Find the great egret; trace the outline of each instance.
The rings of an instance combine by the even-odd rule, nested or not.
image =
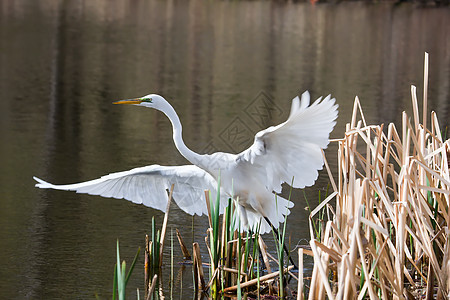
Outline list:
[[[271,229],[269,222],[277,229],[294,203],[274,194],[281,192],[281,183],[286,182],[296,188],[302,188],[313,185],[318,176],[318,172],[323,166],[322,149],[326,148],[329,142],[329,135],[334,127],[338,113],[334,98],[328,96],[324,99],[320,98],[310,105],[310,93],[304,92],[300,100],[298,96],[293,99],[288,120],[277,126],[273,126],[259,132],[255,136],[254,143],[246,150],[238,154],[218,152],[209,155],[195,153],[186,146],[182,138],[182,126],[180,120],[173,107],[160,95],[150,94],[143,97],[113,102],[117,104],[129,104],[152,108],[163,112],[171,121],[173,129],[173,138],[176,148],[193,165],[173,166],[152,165],[107,175],[95,180],[75,184],[61,185],[54,185],[34,177],[37,182],[36,187],[73,191],[106,197],[122,198],[160,210],[164,212],[167,204],[167,189],[174,183],[173,198],[180,208],[192,215],[207,214],[203,191],[209,190],[215,195],[219,175],[221,179],[221,213],[226,205],[229,197],[234,198],[243,230],[252,229],[261,222],[260,232],[265,233]]]

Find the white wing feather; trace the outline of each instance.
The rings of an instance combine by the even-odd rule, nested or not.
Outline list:
[[[44,181],[36,177],[32,177],[38,182],[35,187],[73,191],[106,197],[129,200],[135,203],[158,209],[165,212],[168,199],[167,192],[174,183],[173,198],[179,207],[190,215],[198,215],[207,214],[204,195],[204,190],[210,190],[212,195],[216,195],[217,187],[217,182],[211,175],[194,165],[174,166],[166,166],[153,165],[137,168],[127,171],[110,174],[97,179],[81,183],[62,185],[54,185]],[[221,213],[227,202],[225,193],[221,190]]]
[[[281,185],[284,181],[290,185],[294,177],[293,187],[300,188],[313,185],[318,176],[318,172],[323,166],[323,159],[321,149],[326,148],[329,142],[329,135],[335,126],[338,113],[334,98],[327,96],[322,102],[320,97],[311,106],[309,92],[302,93],[300,104],[298,97],[293,99],[290,116],[287,121],[277,126],[273,126],[257,133],[253,145],[246,150],[239,154],[239,159],[250,162],[254,174],[264,174],[264,181],[267,188],[272,191],[281,192]]]

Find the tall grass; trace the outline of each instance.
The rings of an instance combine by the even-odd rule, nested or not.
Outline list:
[[[144,272],[145,277],[146,293],[146,299],[149,299],[155,288],[156,281],[160,272],[162,266],[164,245],[168,219],[174,186],[172,185],[168,196],[168,200],[164,218],[161,230],[157,230],[154,217],[152,217],[151,241],[148,235],[146,235],[145,246],[145,253],[144,257],[145,261]]]
[[[114,268],[113,290],[112,297],[113,300],[117,299],[121,300],[125,300],[125,295],[127,285],[136,263],[140,252],[140,247],[138,250],[129,268],[128,272],[126,272],[126,262],[124,261],[120,262],[119,240],[117,240],[116,256],[117,260],[116,264]],[[138,293],[138,299],[139,297],[139,291]],[[99,299],[98,295],[96,299]]]
[[[443,299],[450,296],[450,277],[449,206],[450,184],[448,158],[450,142],[443,139],[436,112],[432,113],[427,126],[427,95],[424,91],[422,121],[419,116],[416,88],[412,85],[411,90],[413,109],[412,121],[404,111],[400,131],[394,124],[382,125],[367,125],[358,98],[355,99],[351,122],[347,125],[344,137],[335,141],[338,145],[338,164],[337,181],[333,176],[326,161],[326,165],[334,192],[321,203],[310,215],[311,248],[314,256],[314,266],[310,288],[309,299],[363,299],[406,299],[423,297]],[[323,235],[318,239],[313,224],[313,217],[325,206],[331,217],[326,223]],[[428,67],[428,57],[426,54],[424,84],[426,90]],[[335,211],[328,205],[332,199],[336,201]]]
[[[240,220],[234,203],[239,201],[238,197],[235,201],[230,198],[220,223],[219,207],[220,203],[220,179],[218,185],[218,193],[214,199],[210,192],[205,192],[205,197],[208,210],[208,215],[210,227],[207,231],[206,243],[210,259],[210,275],[208,284],[202,284],[202,263],[198,261],[199,253],[199,244],[194,243],[194,285],[205,292],[209,292],[209,296],[215,299],[225,296],[231,296],[240,299],[247,294],[259,296],[262,289],[278,292],[283,296],[283,280],[279,279],[278,289],[274,284],[276,279],[281,277],[293,267],[285,268],[283,252],[286,226],[276,238],[280,247],[279,259],[271,258],[279,267],[279,271],[272,273],[268,258],[270,256],[260,235],[260,224],[245,232],[241,232]],[[262,265],[266,266],[266,272],[260,269]],[[260,260],[260,255],[265,258],[264,264]],[[268,274],[262,276],[264,272]]]
[[[217,193],[215,201],[214,201],[210,191],[206,199],[207,203],[209,202],[208,208],[210,224],[210,229],[208,230],[210,235],[209,242],[210,240],[210,246],[211,266],[210,275],[211,273],[211,297],[216,298],[218,294],[218,290],[219,286],[218,281],[218,276],[216,276],[218,270],[219,264],[219,260],[223,251],[221,247],[221,240],[219,239],[219,235],[220,227],[219,229],[220,215],[219,209],[220,207],[220,175],[218,179]]]

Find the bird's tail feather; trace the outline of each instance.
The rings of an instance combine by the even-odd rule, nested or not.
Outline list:
[[[275,200],[264,203],[268,206],[261,207],[262,211],[252,210],[247,210],[246,213],[247,226],[243,230],[254,230],[261,222],[260,229],[260,233],[263,234],[271,231],[271,224],[274,228],[278,228],[281,223],[285,222],[286,218],[290,213],[290,208],[294,206],[293,202],[286,199],[277,195]],[[266,219],[270,221],[270,225],[266,220]]]

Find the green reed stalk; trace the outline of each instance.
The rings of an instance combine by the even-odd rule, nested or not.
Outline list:
[[[249,278],[250,280],[254,278],[254,269],[253,271],[254,264],[256,259],[259,259],[259,242],[258,244],[259,237],[259,233],[260,229],[261,221],[260,222],[255,228],[254,235],[251,239],[253,243],[252,255],[253,259],[252,258],[251,264],[249,268]]]
[[[125,300],[125,290],[138,258],[140,251],[139,247],[138,250],[129,269],[128,273],[126,273],[126,262],[123,260],[121,265],[120,261],[119,242],[117,239],[117,251],[116,249],[117,257],[117,262],[114,269],[113,293],[113,300],[115,300],[117,295],[119,300]]]
[[[118,280],[117,269],[117,264],[116,262],[114,269],[113,287],[113,292],[112,299],[115,300],[117,296],[117,284]],[[98,296],[97,298],[99,299]]]
[[[242,299],[241,288],[240,284],[241,278],[241,263],[242,249],[241,251],[242,245],[242,238],[240,232],[241,232],[240,223],[240,219],[239,217],[238,226],[238,242],[237,269],[238,273],[237,284],[237,299],[240,300]]]
[[[311,223],[313,224],[313,228],[315,233],[316,238],[319,242],[321,240],[320,237],[320,230],[318,230],[316,226],[316,222],[314,221]],[[311,214],[312,210],[311,211],[311,207],[308,201],[305,191],[303,189],[304,198],[307,204],[307,207],[310,214]]]
[[[257,299],[260,299],[260,266],[259,249],[259,239],[256,239],[256,244],[257,244],[255,257],[256,261],[257,269]]]
[[[222,245],[221,258],[223,266],[231,268],[231,254],[229,253],[233,246],[228,242],[232,239],[232,235],[234,231],[234,222],[231,220],[234,220],[234,212],[232,198],[228,198],[228,202],[224,214],[223,227],[222,234],[223,234]],[[227,272],[221,271],[221,287],[223,291],[230,281],[232,276]]]
[[[247,269],[248,264],[248,260],[250,249],[250,230],[248,230],[246,236],[245,245],[245,249],[244,253],[245,253],[244,257],[246,259],[242,262],[243,264],[243,269],[248,275],[249,273]]]
[[[215,201],[214,203],[210,192],[210,210],[212,231],[210,231],[210,242],[211,256],[212,254],[211,261],[211,275],[212,277],[217,267],[218,269],[221,251],[219,235],[220,227],[219,228],[220,212],[220,183],[221,185],[220,174],[218,180],[217,193]],[[217,298],[218,289],[217,276],[213,281],[211,288],[211,293],[213,298]]]
[[[231,223],[234,218],[232,203],[232,199],[230,197],[228,200],[228,204],[225,211],[225,240],[224,244],[225,248],[225,257],[228,256],[228,248],[227,246],[229,241],[232,240],[232,236],[234,231],[234,224]]]
[[[159,252],[157,251],[156,246],[157,242],[156,233],[155,219],[156,218],[152,217],[152,244],[151,251],[150,255],[151,255],[152,266],[152,270],[154,270],[156,266],[156,262],[159,261],[159,257],[157,257]]]

